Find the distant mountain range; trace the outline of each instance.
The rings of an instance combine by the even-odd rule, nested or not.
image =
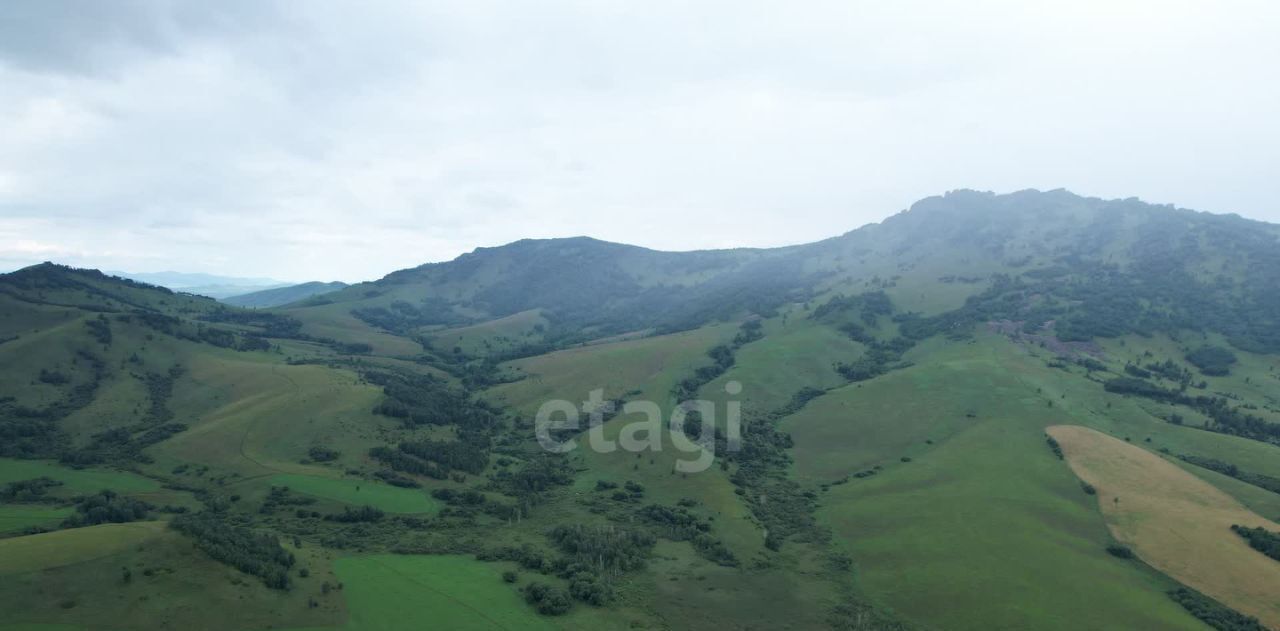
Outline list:
[[[290,286],[288,282],[267,278],[247,278],[215,275],[202,273],[191,273],[170,271],[137,273],[117,271],[106,271],[107,274],[168,288],[177,291],[197,294],[219,299],[263,290]]]

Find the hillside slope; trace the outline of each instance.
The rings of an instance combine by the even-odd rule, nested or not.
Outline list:
[[[1280,352],[1280,251],[1276,247],[1280,228],[1259,222],[1146,204],[1138,201],[1083,198],[1064,191],[1028,191],[1006,195],[959,191],[924,200],[887,220],[818,243],[770,250],[662,252],[582,238],[516,242],[499,248],[483,248],[454,260],[396,272],[374,282],[357,284],[290,311],[307,325],[354,317],[371,328],[411,337],[433,337],[436,331],[538,310],[547,322],[537,341],[570,342],[639,330],[677,331],[747,312],[768,314],[786,303],[807,301],[829,292],[857,293],[881,288],[906,310],[928,315],[955,309],[980,290],[1033,291],[1044,298],[1034,315],[1042,320],[1063,319],[1073,337],[1209,327],[1229,335],[1244,348]]]
[[[236,306],[250,308],[260,308],[280,306],[299,301],[317,295],[336,291],[346,287],[346,283],[338,282],[325,282],[313,281],[294,285],[251,292],[222,298],[221,302]]]
[[[0,276],[0,526],[0,543],[22,562],[1,560],[0,620],[101,627],[283,628],[384,628],[398,607],[407,619],[568,628],[1103,629],[1255,629],[1259,623],[1153,569],[1141,555],[1161,545],[1133,533],[1137,559],[1118,556],[1099,489],[1081,485],[1045,429],[1061,424],[1091,428],[1186,472],[1267,520],[1280,518],[1280,227],[1232,217],[1054,191],[1002,195],[962,191],[924,200],[884,221],[821,242],[784,248],[670,253],[582,238],[519,241],[275,307],[251,310],[83,270],[47,264]],[[661,417],[648,426],[643,406],[601,416],[599,425],[539,434],[534,421],[546,401],[587,402],[598,389],[600,400],[652,406]],[[1210,528],[1203,545],[1244,551],[1235,531]],[[693,398],[709,405],[673,430],[676,405]],[[565,454],[543,448],[547,436],[578,445]],[[1196,584],[1230,603],[1230,584]],[[733,414],[741,414],[740,448],[730,450]],[[50,543],[66,542],[56,559],[39,560]],[[404,600],[418,588],[433,598]]]

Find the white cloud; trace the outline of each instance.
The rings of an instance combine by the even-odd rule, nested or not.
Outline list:
[[[1280,85],[1269,78],[1280,55],[1280,10],[1265,2],[761,2],[353,3],[188,5],[155,0],[113,4],[105,30],[29,8],[22,38],[0,31],[0,219],[27,243],[60,243],[77,264],[142,271],[169,269],[290,278],[355,280],[523,237],[587,235],[661,248],[766,246],[820,239],[881,218],[924,196],[960,187],[1006,190],[1062,187],[1104,197],[1129,197],[1280,221],[1271,190],[1280,173]],[[1,264],[32,263],[0,243]]]

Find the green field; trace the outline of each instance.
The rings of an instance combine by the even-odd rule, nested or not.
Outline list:
[[[286,486],[299,493],[355,506],[369,505],[391,513],[410,514],[432,513],[439,509],[439,503],[428,495],[424,490],[401,488],[366,480],[337,479],[291,474],[275,476],[269,479],[272,486]]]
[[[552,629],[558,628],[528,608],[513,587],[503,583],[498,568],[461,556],[376,556],[339,558],[335,563],[336,574],[343,583],[350,619],[339,628],[348,631],[390,631],[402,629],[449,630]]]
[[[65,508],[56,508],[40,505],[24,505],[0,504],[0,534],[17,531],[34,526],[54,526],[63,519],[72,514],[73,510]]]
[[[161,485],[154,480],[127,472],[96,468],[73,469],[47,461],[0,458],[0,484],[16,481],[47,477],[61,482],[65,485],[59,488],[72,493],[90,493],[105,489],[109,489],[124,493],[146,493],[160,490]]]

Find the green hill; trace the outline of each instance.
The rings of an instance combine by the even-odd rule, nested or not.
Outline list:
[[[1199,478],[1266,524],[1280,515],[1280,227],[1233,217],[1055,191],[1004,195],[959,191],[924,200],[882,222],[820,242],[784,248],[671,253],[583,238],[519,241],[316,295],[261,292],[243,307],[50,263],[0,276],[0,551],[0,622],[92,628],[207,627],[213,618],[225,629],[397,628],[396,620],[447,621],[451,627],[963,629],[1256,628],[1272,622],[1218,556],[1185,551],[1197,564],[1195,591],[1153,568],[1169,566],[1169,547],[1113,520],[1136,512],[1110,507],[1143,487],[1129,479],[1082,485],[1045,429],[1069,425],[1099,431]],[[599,416],[599,427],[539,432],[534,421],[546,401],[587,402],[594,392],[623,409]],[[1238,554],[1255,553],[1238,534],[1226,528],[1189,537]],[[669,432],[677,404],[697,398],[709,405]],[[550,439],[578,445],[564,454],[543,448]],[[663,415],[645,431],[645,401]],[[1144,550],[1160,550],[1159,564],[1143,562]],[[1071,461],[1091,456],[1070,444]]]
[[[348,285],[341,282],[320,282],[316,281],[240,294],[220,299],[223,303],[246,308],[259,308],[280,306],[299,301],[317,295],[340,290]]]

